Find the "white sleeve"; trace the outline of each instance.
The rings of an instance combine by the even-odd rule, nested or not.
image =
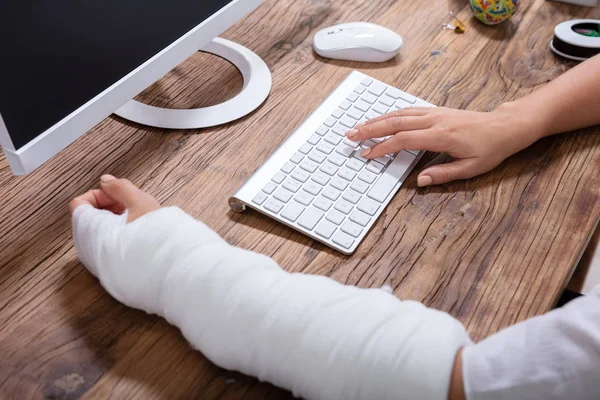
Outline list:
[[[600,399],[600,287],[591,294],[574,300],[562,307],[546,314],[515,325],[489,337],[473,346],[466,347],[463,352],[463,377],[468,400],[532,399],[549,400]]]
[[[450,376],[458,349],[471,343],[462,324],[448,315],[412,301],[402,301],[381,289],[362,289],[342,285],[326,277],[286,273],[270,258],[231,246],[207,227],[176,208],[163,208],[126,224],[126,217],[82,206],[75,210],[73,218],[74,240],[80,259],[114,297],[127,305],[160,315],[179,328],[190,343],[216,364],[227,369],[236,370],[287,389],[306,399],[447,399]]]

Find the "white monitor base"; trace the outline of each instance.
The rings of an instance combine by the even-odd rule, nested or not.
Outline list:
[[[259,107],[269,95],[272,84],[271,74],[266,64],[260,57],[250,50],[231,41],[220,38],[216,38],[200,51],[213,54],[229,61],[238,68],[243,77],[244,83],[242,91],[235,97],[223,103],[214,106],[197,109],[167,109],[150,106],[134,100],[131,101],[115,112],[115,114],[130,121],[149,126],[171,129],[197,129],[221,125],[244,117]]]

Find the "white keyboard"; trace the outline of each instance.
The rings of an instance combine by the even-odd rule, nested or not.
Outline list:
[[[361,142],[354,142],[347,139],[344,134],[359,123],[400,108],[415,106],[433,107],[428,103],[354,70],[317,109],[276,151],[251,177],[228,202],[235,212],[243,212],[247,206],[257,210],[345,254],[352,254],[421,157],[422,152],[406,151],[369,161],[359,156],[363,150],[384,139]]]

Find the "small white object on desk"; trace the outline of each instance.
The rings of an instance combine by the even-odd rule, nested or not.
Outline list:
[[[313,47],[316,53],[326,58],[352,61],[367,62],[385,62],[395,57],[400,50],[403,44],[403,40],[401,36],[395,32],[387,28],[375,24],[363,22],[354,22],[334,26],[324,29],[316,33],[313,40]]]

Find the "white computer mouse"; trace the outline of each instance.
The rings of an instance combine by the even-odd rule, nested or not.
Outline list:
[[[367,62],[384,62],[389,60],[396,56],[403,44],[403,38],[395,32],[387,28],[375,24],[363,22],[352,22],[333,26],[322,30],[316,33],[313,40],[313,46],[316,53],[323,57],[334,59]]]

